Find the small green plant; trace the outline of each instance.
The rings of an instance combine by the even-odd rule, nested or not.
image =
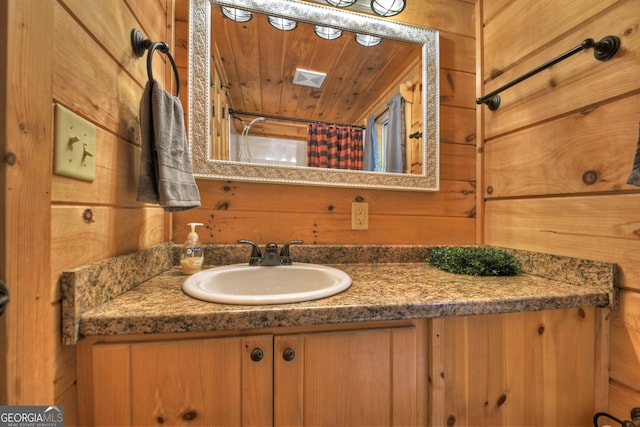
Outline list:
[[[457,247],[443,246],[433,248],[427,260],[428,263],[442,270],[453,273],[480,276],[507,276],[519,274],[520,269],[520,265],[510,252],[503,249],[477,246],[473,247]]]

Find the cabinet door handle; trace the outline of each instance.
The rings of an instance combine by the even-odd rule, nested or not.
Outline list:
[[[261,361],[263,359],[264,355],[263,351],[259,348],[254,348],[252,351],[250,356],[252,361],[257,362]]]
[[[286,348],[283,352],[283,359],[286,361],[292,361],[295,357],[295,352],[294,350],[290,348]]]

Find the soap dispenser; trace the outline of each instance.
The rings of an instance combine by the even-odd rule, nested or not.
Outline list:
[[[184,273],[187,274],[192,274],[200,271],[203,264],[204,258],[203,248],[198,235],[195,230],[195,226],[202,226],[202,223],[191,223],[187,224],[191,227],[191,231],[188,235],[187,240],[182,247],[180,254],[180,263]]]

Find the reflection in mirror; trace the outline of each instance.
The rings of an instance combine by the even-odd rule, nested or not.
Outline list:
[[[282,31],[270,24],[266,16],[253,13],[250,21],[237,22],[224,16],[229,9],[214,7],[212,11],[212,58],[213,70],[224,88],[222,98],[213,100],[213,110],[218,101],[232,111],[228,138],[212,138],[213,159],[304,166],[323,166],[336,168],[421,174],[421,138],[408,138],[421,130],[420,103],[421,50],[419,45],[389,40],[373,45],[363,45],[356,41],[357,33],[341,31],[339,35],[330,33],[327,26],[317,31],[312,24],[299,23],[293,31]],[[400,90],[403,94],[401,104],[394,110],[401,121],[396,138],[390,138],[393,120],[388,104]],[[317,158],[317,147],[325,147],[326,158]],[[316,144],[318,132],[328,137]],[[375,161],[363,162],[366,152]],[[312,156],[308,158],[307,147],[313,147]],[[372,127],[363,131],[369,118]],[[354,162],[345,163],[345,158],[353,158]],[[395,162],[386,160],[390,157],[397,157]],[[340,149],[331,150],[333,145]]]
[[[397,189],[438,190],[438,141],[439,103],[438,35],[436,31],[313,4],[287,0],[210,0],[191,0],[190,25],[190,72],[189,125],[195,173],[197,177],[288,183]],[[356,40],[358,34],[382,40],[378,45],[365,47]],[[292,31],[275,29],[273,17],[281,19],[275,24],[291,24]],[[241,16],[239,23],[229,17]]]

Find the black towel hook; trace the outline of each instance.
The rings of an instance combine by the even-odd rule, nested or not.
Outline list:
[[[153,42],[149,39],[145,39],[141,32],[137,29],[134,28],[131,33],[131,42],[134,53],[138,57],[142,57],[147,49],[148,50],[147,61],[147,70],[148,78],[151,82],[153,79],[152,66],[152,61],[153,53],[157,50],[166,55],[169,59],[173,69],[176,81],[176,97],[180,97],[180,76],[175,62],[170,52],[169,47],[166,42]]]

